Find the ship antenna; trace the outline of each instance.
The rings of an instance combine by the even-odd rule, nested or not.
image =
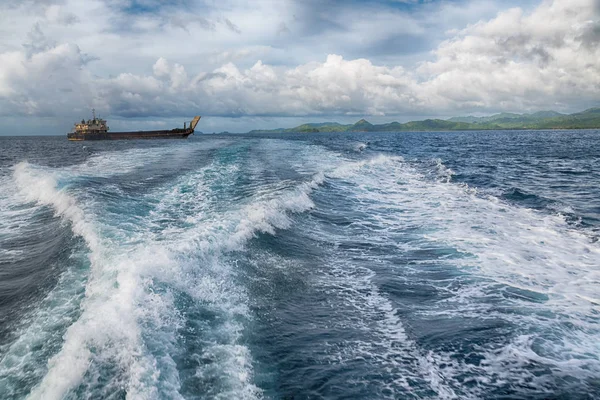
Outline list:
[[[93,119],[95,120],[96,119],[95,110],[93,107],[92,111],[93,115]]]

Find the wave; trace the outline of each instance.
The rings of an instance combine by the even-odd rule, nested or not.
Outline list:
[[[355,144],[353,149],[354,149],[355,152],[362,152],[368,147],[369,143],[367,143],[359,142]]]
[[[106,394],[124,389],[131,398],[153,398],[159,396],[178,397],[177,378],[169,384],[158,385],[161,378],[159,367],[166,371],[146,346],[153,339],[143,329],[156,329],[170,334],[162,343],[166,349],[178,333],[171,330],[181,324],[168,293],[162,295],[152,292],[150,282],[155,271],[166,270],[177,271],[179,260],[168,247],[149,241],[137,246],[122,246],[123,232],[111,232],[110,226],[103,237],[97,233],[102,230],[98,222],[92,220],[94,205],[86,204],[88,208],[85,212],[73,197],[64,190],[57,189],[57,182],[50,172],[22,163],[15,167],[14,179],[28,200],[52,207],[56,213],[71,225],[74,234],[83,237],[89,249],[91,268],[81,306],[82,314],[65,332],[62,349],[48,361],[48,369],[40,383],[32,391],[29,398],[62,398],[70,391],[82,385],[92,390],[89,376],[101,374],[104,366],[116,364],[126,375],[113,377],[100,391]]]
[[[408,217],[415,222],[422,222],[423,227],[431,226],[428,238],[449,243],[468,253],[479,256],[478,269],[487,276],[504,277],[508,275],[521,285],[542,292],[561,294],[560,300],[576,301],[571,294],[592,291],[598,269],[596,261],[600,260],[600,249],[582,232],[569,226],[561,215],[549,215],[527,208],[510,205],[497,197],[483,194],[467,186],[443,182],[430,182],[416,170],[397,158],[381,156],[363,166],[382,165],[382,170],[371,169],[372,177],[382,183],[386,190],[357,192],[358,196],[372,200],[372,207],[377,211],[379,205],[399,204],[404,218]],[[553,272],[542,280],[535,279],[541,268],[540,261],[547,267],[546,272]],[[571,284],[591,283],[587,288],[565,286],[565,282]],[[409,221],[394,219],[395,224],[405,223]],[[509,248],[510,252],[501,251]]]
[[[82,237],[86,242],[93,254],[97,253],[100,249],[100,243],[91,223],[86,218],[83,210],[76,204],[75,199],[63,191],[57,189],[57,183],[56,178],[52,175],[34,167],[26,162],[21,162],[14,167],[14,179],[21,192],[28,201],[37,203],[39,205],[51,206],[55,211],[58,216],[62,217],[72,225],[72,229],[75,234]]]
[[[53,169],[53,173],[57,178],[68,177],[75,175],[81,179],[92,177],[100,177],[105,178],[128,174],[145,167],[156,165],[160,165],[164,162],[172,163],[181,160],[185,160],[200,150],[213,150],[227,145],[230,141],[219,139],[208,139],[201,142],[189,143],[185,142],[172,145],[166,148],[160,145],[146,148],[135,148],[105,151],[95,151],[87,146],[81,146],[88,155],[84,163]]]
[[[0,380],[25,377],[36,384],[29,398],[60,398],[75,393],[136,398],[186,398],[201,388],[207,397],[259,398],[265,395],[254,382],[254,358],[245,332],[254,317],[247,286],[237,264],[241,258],[256,259],[254,237],[279,234],[281,230],[300,231],[315,243],[332,242],[322,266],[326,273],[310,282],[331,296],[331,324],[361,334],[327,349],[329,365],[347,366],[360,359],[372,370],[390,375],[374,383],[382,398],[402,391],[416,397],[482,398],[499,386],[508,393],[556,393],[558,374],[586,389],[600,372],[597,354],[600,249],[560,216],[542,214],[453,182],[453,172],[435,159],[424,170],[398,156],[376,155],[356,161],[317,146],[263,140],[250,152],[253,141],[215,146],[215,155],[172,179],[156,181],[143,192],[114,191],[107,180],[91,188],[82,182],[89,177],[126,170],[132,173],[157,160],[145,150],[131,150],[122,162],[117,153],[95,155],[84,164],[55,170],[20,162],[12,172],[24,210],[51,209],[86,243],[88,261],[79,269],[66,271],[23,333],[0,360]],[[439,345],[417,336],[409,318],[441,325],[450,320],[509,325],[511,334],[477,343],[477,362],[469,358],[467,349]],[[404,287],[431,290],[414,301],[401,302],[385,279],[406,279]],[[24,351],[47,338],[55,347],[37,358]],[[62,340],[47,332],[65,314]],[[318,229],[317,222],[328,223],[327,217],[345,219],[349,223]],[[48,365],[32,363],[44,357],[49,358]],[[25,368],[36,372],[26,376]],[[459,332],[470,332],[465,325]]]
[[[315,206],[308,195],[323,182],[323,174],[317,174],[305,182],[293,187],[273,188],[255,194],[246,202],[220,213],[198,200],[207,195],[213,196],[210,185],[233,184],[237,168],[213,163],[182,177],[174,184],[152,192],[143,201],[157,206],[134,230],[118,222],[119,216],[110,213],[99,215],[98,210],[107,210],[85,192],[86,204],[78,203],[78,189],[67,184],[81,179],[80,173],[87,173],[89,165],[82,166],[82,172],[71,166],[68,171],[54,171],[23,162],[14,167],[13,178],[25,200],[51,209],[70,226],[74,234],[83,238],[89,250],[90,269],[85,288],[85,296],[81,301],[81,314],[66,330],[62,347],[48,362],[47,371],[37,386],[31,392],[29,398],[61,398],[76,388],[100,390],[91,386],[107,365],[116,364],[125,375],[115,375],[100,391],[106,394],[125,388],[127,395],[136,398],[149,398],[158,396],[179,397],[184,385],[175,366],[185,354],[180,354],[179,330],[187,323],[186,308],[182,302],[187,296],[199,307],[222,314],[227,325],[211,327],[213,333],[201,339],[210,343],[201,357],[220,359],[218,372],[213,364],[200,365],[194,378],[208,381],[221,380],[224,385],[214,389],[238,398],[251,398],[259,396],[260,392],[251,382],[252,363],[248,349],[239,343],[243,329],[243,320],[249,316],[243,291],[232,282],[226,283],[233,272],[224,254],[243,249],[248,240],[260,233],[272,234],[290,226],[289,213],[303,212]],[[22,341],[33,340],[33,335],[24,335]],[[212,206],[223,207],[222,198]]]
[[[331,354],[331,362],[366,363],[365,370],[385,370],[389,377],[367,382],[345,370],[353,384],[374,387],[381,398],[390,393],[406,392],[415,397],[478,398],[493,396],[498,391],[526,396],[594,391],[594,377],[600,370],[595,348],[599,329],[597,297],[594,293],[599,281],[600,249],[585,234],[569,225],[562,216],[545,214],[515,205],[447,178],[450,173],[441,167],[441,179],[431,179],[431,168],[417,168],[399,156],[377,155],[359,161],[349,160],[333,152],[311,150],[316,154],[304,159],[298,169],[306,172],[318,164],[322,170],[326,191],[319,192],[315,215],[325,226],[322,230],[313,224],[294,227],[318,243],[331,243],[332,258],[322,261],[322,267],[327,273],[319,279],[331,311],[327,324],[336,334],[327,341],[328,349],[322,349],[322,343],[314,343],[314,357]],[[423,342],[400,315],[430,326],[449,342]],[[398,290],[403,297],[417,291],[416,299],[397,299],[387,280],[407,280]],[[344,334],[363,328],[362,337],[343,341]],[[335,228],[330,222],[343,221]]]
[[[435,252],[421,264],[442,263],[475,281],[448,292],[446,280],[438,289],[445,293],[437,307],[426,311],[429,319],[450,318],[472,318],[476,320],[499,320],[514,324],[521,333],[500,346],[492,343],[480,349],[484,359],[480,364],[472,364],[459,352],[430,352],[427,356],[446,384],[463,396],[485,396],[491,385],[504,383],[530,382],[526,387],[550,394],[555,388],[556,380],[539,371],[543,365],[569,376],[583,386],[593,385],[593,376],[600,373],[600,362],[593,354],[597,353],[596,338],[599,333],[597,286],[600,282],[600,248],[583,233],[571,227],[562,216],[543,214],[537,211],[508,204],[499,198],[479,193],[467,186],[451,183],[448,178],[436,181],[398,157],[380,155],[368,160],[344,166],[331,175],[345,182],[353,182],[350,186],[331,182],[335,189],[346,192],[345,196],[353,200],[353,211],[359,213],[360,225],[369,242],[386,244],[404,241],[404,254],[422,254],[426,248],[437,249],[437,253],[453,255],[448,259],[438,258]],[[468,391],[460,381],[466,372],[474,376],[475,386]],[[511,316],[495,305],[506,302],[520,311]],[[412,268],[417,276],[426,273],[416,262]],[[554,316],[548,321],[541,309]],[[407,232],[402,236],[397,236],[396,232]],[[529,369],[526,365],[538,365]]]
[[[52,207],[59,216],[69,223],[74,234],[83,238],[88,248],[91,267],[80,317],[67,329],[61,350],[48,361],[48,370],[41,382],[29,395],[30,399],[45,398],[62,398],[70,390],[81,382],[90,364],[95,357],[106,357],[108,352],[125,369],[141,375],[155,375],[151,361],[144,359],[139,329],[135,321],[134,299],[137,293],[136,282],[139,278],[134,270],[114,265],[109,246],[97,235],[95,224],[78,204],[75,199],[64,190],[58,190],[56,178],[50,173],[22,161],[14,167],[14,180],[27,200]],[[130,393],[144,395],[145,389],[139,382],[139,376],[132,376],[128,383]]]
[[[360,338],[344,343],[344,353],[334,355],[335,360],[344,363],[361,360],[368,363],[367,369],[374,368],[390,372],[392,377],[372,394],[379,398],[394,398],[399,393],[407,393],[418,398],[428,397],[431,388],[439,399],[455,399],[459,397],[452,387],[446,384],[442,371],[438,364],[410,338],[400,317],[398,311],[373,281],[376,275],[372,270],[360,266],[349,260],[342,260],[338,259],[329,261],[330,268],[327,278],[321,283],[332,298],[336,296],[341,297],[342,304],[352,310],[354,314],[349,321],[341,322],[345,329],[349,329],[362,331]],[[377,386],[375,382],[366,381],[361,384]]]
[[[290,186],[275,182],[260,189],[256,188],[248,198],[240,199],[235,189],[238,176],[246,176],[250,170],[258,179],[262,173],[261,168],[239,169],[239,160],[226,158],[227,162],[219,160],[191,175],[183,177],[166,194],[156,193],[160,200],[147,226],[166,225],[166,229],[158,233],[153,239],[168,249],[176,260],[177,270],[165,269],[154,272],[154,276],[194,299],[196,307],[221,315],[226,322],[226,326],[211,326],[211,332],[218,332],[213,339],[202,338],[205,348],[200,356],[204,359],[220,359],[217,370],[214,364],[200,364],[195,373],[196,380],[214,382],[228,378],[227,388],[221,386],[219,394],[228,397],[247,398],[260,397],[260,390],[251,383],[253,366],[251,355],[247,347],[240,344],[244,328],[244,322],[251,318],[247,296],[242,285],[236,284],[236,261],[229,261],[227,254],[244,250],[248,241],[260,234],[276,234],[277,230],[290,228],[291,214],[303,212],[315,207],[309,195],[323,182],[324,176],[318,173],[310,177],[304,182]],[[215,387],[208,387],[209,394]],[[206,347],[206,340],[212,343]]]

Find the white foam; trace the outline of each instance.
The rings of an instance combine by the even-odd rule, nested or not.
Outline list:
[[[120,150],[110,151],[93,152],[81,163],[53,169],[53,175],[59,179],[77,177],[81,178],[100,177],[104,178],[128,174],[139,168],[167,163],[171,164],[180,162],[200,150],[209,150],[219,148],[229,143],[229,141],[220,139],[207,139],[197,142],[186,142],[179,144],[172,144],[168,147],[133,148]],[[90,148],[83,146],[86,152],[90,152]]]
[[[358,359],[365,360],[368,364],[365,368],[383,370],[391,376],[391,383],[384,384],[391,396],[384,396],[385,389],[378,395],[393,398],[400,391],[414,394],[424,388],[414,387],[416,381],[429,386],[436,394],[437,399],[452,399],[459,398],[452,388],[445,383],[443,376],[435,361],[421,351],[418,345],[408,337],[403,324],[397,314],[398,312],[372,281],[375,276],[375,272],[348,261],[341,261],[339,256],[328,263],[328,278],[321,283],[332,296],[342,296],[343,300],[354,312],[349,328],[364,330],[364,339],[354,343],[345,343],[347,349],[339,361],[343,363]]]
[[[40,383],[31,393],[29,399],[56,399],[63,398],[67,392],[79,384],[88,369],[93,358],[98,356],[94,349],[100,350],[99,356],[115,358],[129,373],[128,394],[142,398],[150,396],[156,390],[150,385],[141,383],[142,378],[146,380],[156,380],[156,372],[152,360],[145,356],[140,338],[135,305],[141,290],[139,270],[129,265],[130,261],[126,258],[119,260],[111,255],[110,246],[103,242],[97,234],[94,223],[84,211],[80,208],[75,199],[64,191],[56,188],[56,180],[50,173],[26,163],[20,163],[14,167],[14,180],[27,200],[52,207],[56,213],[70,223],[74,233],[84,239],[90,251],[91,270],[86,289],[86,298],[82,301],[82,315],[65,331],[63,348],[48,361],[48,371]],[[153,262],[157,261],[156,255],[153,255]]]
[[[440,291],[446,294],[441,302],[448,305],[422,312],[432,317],[455,317],[508,320],[516,327],[539,332],[526,341],[518,337],[499,348],[483,347],[480,351],[485,358],[479,366],[461,361],[461,354],[424,352],[407,335],[391,304],[377,289],[366,271],[360,277],[347,275],[361,268],[349,262],[337,267],[335,260],[330,263],[334,277],[325,281],[339,297],[345,292],[363,321],[379,320],[374,334],[381,336],[373,342],[348,344],[359,353],[346,350],[335,358],[373,357],[382,348],[393,348],[378,360],[382,365],[400,354],[408,355],[412,367],[394,372],[398,374],[395,383],[407,389],[406,376],[425,378],[439,397],[450,398],[460,397],[479,398],[487,393],[484,385],[523,384],[541,391],[548,390],[556,383],[543,374],[537,377],[527,365],[536,362],[552,366],[554,374],[591,379],[600,371],[600,361],[593,354],[600,354],[597,337],[600,332],[600,323],[595,316],[598,310],[597,289],[599,283],[600,249],[584,233],[572,229],[560,215],[549,215],[509,205],[492,196],[482,196],[475,188],[450,183],[453,172],[436,159],[433,180],[430,169],[420,172],[396,156],[379,155],[363,161],[352,161],[320,149],[311,148],[312,157],[302,154],[302,162],[294,166],[302,173],[320,168],[329,186],[344,193],[359,213],[369,220],[357,221],[352,226],[362,226],[365,231],[364,242],[398,247],[399,251],[419,250],[425,245],[456,250],[462,257],[441,257],[426,262],[442,264],[480,279],[457,289],[449,286],[454,278],[438,283]],[[530,310],[513,315],[502,313],[484,301],[500,285],[525,291],[526,295],[512,294],[512,298],[503,300],[507,305]],[[396,243],[394,233],[406,228],[419,227],[410,242]],[[559,324],[538,315],[543,309],[552,312]],[[462,385],[465,373],[479,384],[472,387]],[[334,240],[329,231],[316,234]],[[531,302],[529,295],[548,300]],[[561,326],[573,326],[575,330],[562,330]],[[555,338],[540,341],[545,334]],[[387,316],[377,320],[378,311]],[[413,268],[406,265],[407,274]]]
[[[13,177],[23,201],[35,203],[37,207],[51,207],[57,215],[70,224],[75,235],[82,237],[88,246],[91,265],[79,318],[66,329],[61,350],[48,360],[47,371],[29,398],[59,399],[81,384],[88,385],[84,379],[87,373],[93,380],[99,365],[117,363],[124,376],[108,384],[103,390],[107,394],[123,385],[129,398],[154,398],[159,395],[177,399],[180,384],[176,368],[169,354],[155,360],[141,336],[154,334],[143,329],[156,329],[160,345],[173,350],[181,321],[168,294],[157,295],[152,290],[152,281],[157,278],[186,293],[199,301],[208,302],[222,314],[228,322],[223,326],[226,336],[205,350],[208,357],[211,352],[219,352],[220,373],[213,378],[229,382],[221,389],[239,399],[260,397],[260,391],[252,383],[252,362],[248,349],[238,343],[243,329],[242,320],[248,316],[244,295],[227,278],[233,271],[219,259],[221,253],[239,249],[258,232],[269,232],[289,226],[288,212],[300,212],[313,206],[308,195],[322,180],[320,176],[291,190],[260,193],[245,204],[228,209],[224,217],[199,201],[198,196],[213,195],[206,182],[223,179],[222,183],[232,186],[231,174],[237,173],[237,168],[225,168],[221,165],[209,165],[167,189],[170,196],[164,197],[164,188],[149,195],[163,198],[167,203],[161,203],[143,224],[128,230],[121,227],[118,216],[94,214],[98,207],[85,192],[85,209],[76,197],[78,192],[58,185],[88,173],[102,174],[102,168],[93,162],[56,170],[37,167],[24,162],[14,166]],[[126,164],[102,154],[96,161],[111,164],[118,161],[119,171],[126,170]],[[172,214],[173,225],[164,229],[163,219]],[[189,211],[184,227],[177,218]],[[207,367],[199,367],[197,374],[209,374]],[[199,273],[197,255],[206,267]],[[22,341],[29,343],[32,335],[22,335]],[[222,206],[219,199],[211,205]],[[37,318],[42,324],[49,318]],[[224,224],[230,231],[221,231]],[[189,202],[181,203],[187,195]],[[14,350],[23,346],[15,344]]]
[[[370,159],[356,162],[307,145],[306,152],[298,151],[297,164],[291,164],[300,174],[313,174],[313,178],[298,186],[291,187],[285,182],[254,193],[244,206],[231,208],[220,214],[207,209],[188,220],[195,228],[186,231],[186,238],[176,246],[176,253],[186,253],[198,248],[206,255],[242,249],[249,239],[260,233],[274,233],[291,225],[290,213],[308,211],[315,206],[309,195],[327,178],[330,185],[345,191],[358,209],[373,220],[355,222],[366,227],[377,228],[378,235],[369,235],[369,242],[396,245],[401,249],[416,248],[429,241],[439,242],[468,256],[461,259],[438,260],[482,279],[483,285],[473,284],[454,293],[449,301],[460,307],[455,311],[478,318],[507,318],[492,311],[477,299],[487,295],[488,285],[501,284],[542,294],[550,298],[542,305],[535,303],[531,308],[544,307],[582,328],[579,334],[567,336],[565,342],[547,343],[546,347],[553,356],[545,357],[543,361],[561,368],[561,362],[556,356],[562,352],[587,360],[580,364],[580,368],[596,371],[595,361],[588,356],[599,353],[593,337],[599,328],[597,322],[583,323],[598,304],[591,302],[597,282],[598,250],[582,233],[571,230],[560,216],[542,215],[534,211],[511,206],[491,197],[481,197],[476,190],[449,182],[452,173],[438,160],[437,174],[442,178],[433,180],[408,165],[402,158],[380,155]],[[409,339],[391,304],[376,288],[368,276],[364,281],[344,280],[344,285],[367,285],[352,289],[357,301],[357,311],[368,316],[381,311],[386,317],[378,322],[379,347],[396,348],[395,342],[402,342],[398,352],[388,353],[379,363],[402,354],[411,360],[414,376],[426,377],[428,384],[440,397],[454,398],[459,396],[453,388],[462,386],[458,377],[466,371],[472,371],[474,378],[482,381],[499,379],[500,352],[492,349],[482,350],[489,359],[480,367],[458,362],[449,354],[422,351],[415,342]],[[419,226],[421,230],[419,242],[397,244],[386,234],[404,226]],[[515,316],[513,323],[544,327],[544,322],[531,314],[523,317]],[[522,348],[529,342],[519,342],[513,346],[520,349],[518,357],[529,357],[532,348]],[[475,397],[482,393],[477,387],[460,393],[462,397]],[[367,349],[377,343],[356,345],[367,355],[377,353]],[[396,384],[405,387],[406,382],[399,367]],[[445,307],[433,313],[441,316],[450,311]],[[361,297],[361,291],[371,291],[367,301]],[[531,374],[525,369],[515,374],[525,374],[531,378]],[[525,299],[518,305],[527,307],[530,303]],[[506,353],[516,358],[518,352]]]
[[[262,233],[271,234],[291,226],[293,214],[313,209],[312,193],[324,182],[346,192],[356,208],[373,219],[356,223],[378,231],[368,239],[373,243],[389,244],[387,233],[409,225],[422,227],[421,240],[444,243],[472,256],[459,261],[445,260],[484,280],[533,291],[549,297],[543,306],[576,324],[578,333],[565,335],[565,341],[544,344],[549,353],[543,361],[567,371],[599,371],[586,354],[599,354],[595,336],[599,325],[589,314],[597,309],[597,296],[599,249],[557,217],[509,206],[494,198],[484,198],[445,179],[433,181],[404,163],[401,157],[378,156],[358,163],[303,143],[290,165],[305,177],[304,183],[294,184],[286,180],[258,187],[245,198],[225,197],[238,175],[248,173],[236,164],[213,163],[152,192],[140,200],[158,204],[148,217],[130,229],[124,229],[118,215],[94,215],[95,204],[82,203],[68,188],[59,189],[55,172],[23,163],[15,167],[13,176],[23,196],[39,205],[52,207],[86,242],[90,250],[91,269],[80,318],[68,328],[62,349],[49,361],[47,373],[32,393],[31,398],[60,398],[79,385],[95,363],[116,361],[127,377],[122,383],[130,398],[179,397],[180,384],[174,361],[167,355],[156,359],[141,336],[148,335],[168,349],[175,349],[181,318],[170,294],[153,292],[153,281],[168,283],[173,290],[180,290],[223,316],[223,337],[207,346],[202,355],[219,361],[218,368],[198,365],[197,378],[226,380],[221,397],[260,398],[261,392],[252,382],[252,355],[241,342],[245,321],[250,318],[245,291],[235,283],[235,268],[224,256],[229,252],[243,250],[251,239]],[[461,368],[467,369],[473,366],[451,363],[451,354],[424,353],[408,336],[391,302],[377,289],[371,273],[362,270],[361,280],[348,274],[347,265],[339,264],[332,274],[346,290],[358,313],[376,319],[377,343],[356,344],[356,353],[378,357],[371,346],[393,349],[376,361],[385,364],[387,356],[400,361],[395,370],[397,386],[407,386],[401,367],[409,366],[414,377],[423,376],[439,397],[457,398],[453,388]],[[485,349],[484,373],[473,371],[480,379],[501,379],[498,369],[520,358],[534,360],[530,341],[521,339],[501,349]],[[473,305],[486,288],[475,285],[454,294],[457,310],[483,318],[498,318]],[[530,325],[541,323],[534,315],[515,321]],[[77,168],[59,171],[60,176],[78,175]],[[260,174],[264,167],[253,165],[253,173]],[[421,244],[396,244],[400,249]],[[556,356],[562,352],[569,355],[562,361]],[[281,144],[265,141],[267,147]],[[583,359],[578,365],[571,360]]]
[[[192,222],[197,228],[186,232],[186,239],[179,242],[179,251],[186,252],[191,248],[198,249],[207,254],[240,250],[248,241],[259,233],[274,234],[277,229],[287,229],[290,225],[290,214],[307,211],[315,206],[309,196],[315,188],[322,184],[325,176],[321,173],[317,173],[309,180],[294,187],[277,189],[270,188],[263,191],[258,191],[244,204],[225,210],[223,214],[213,213],[209,215],[202,213],[196,214],[195,219],[188,216],[188,221]]]
[[[447,183],[449,183],[454,175],[455,175],[455,172],[451,169],[444,165],[442,160],[439,158],[437,158],[433,160],[435,164],[435,169],[440,181]]]
[[[244,204],[232,207],[223,214],[216,213],[199,200],[210,191],[206,180],[220,179],[229,186],[234,183],[226,176],[237,173],[237,169],[211,165],[183,178],[172,187],[160,190],[149,195],[161,197],[162,201],[144,224],[133,230],[121,230],[120,221],[113,225],[95,221],[94,204],[87,204],[85,213],[77,200],[64,189],[57,189],[57,178],[50,171],[23,163],[15,167],[14,179],[27,199],[53,208],[57,214],[70,223],[75,234],[83,236],[90,250],[91,269],[80,318],[67,329],[61,351],[50,359],[47,372],[38,386],[31,392],[30,398],[61,398],[84,381],[84,377],[96,363],[117,362],[128,377],[123,383],[130,398],[151,398],[168,393],[168,397],[178,397],[179,383],[173,360],[168,355],[157,361],[146,347],[141,335],[154,335],[139,324],[145,324],[157,330],[156,340],[163,346],[173,348],[180,316],[173,315],[173,304],[168,295],[155,295],[151,289],[153,280],[158,279],[219,310],[228,322],[223,327],[226,337],[206,348],[204,356],[219,353],[219,374],[213,377],[228,383],[221,390],[239,398],[260,397],[260,391],[252,383],[252,362],[248,349],[238,343],[243,329],[242,320],[249,315],[243,294],[227,278],[232,272],[229,266],[221,261],[222,253],[240,249],[258,232],[270,233],[289,226],[288,213],[300,212],[314,206],[308,195],[323,179],[322,174],[294,188],[279,191],[270,189],[256,194]],[[165,229],[163,224],[170,213],[173,224]],[[159,385],[160,374],[170,376],[169,381]],[[200,366],[197,375],[211,374],[207,368]],[[118,221],[118,216],[102,215],[104,220]],[[68,181],[68,172],[60,171],[61,180]],[[176,218],[188,213],[184,225]],[[220,199],[211,206],[223,207]],[[198,260],[203,263],[203,269],[198,269]]]
[[[41,170],[37,170],[27,162],[21,162],[14,167],[14,178],[18,187],[27,200],[42,205],[51,206],[55,211],[57,215],[63,217],[72,224],[73,232],[77,235],[83,237],[93,253],[98,251],[100,245],[99,240],[90,222],[86,220],[84,212],[76,204],[74,199],[63,191],[57,190],[56,186],[57,184],[56,179],[51,175]]]
[[[379,155],[371,160],[344,165],[329,176],[352,185],[332,184],[352,199],[358,212],[376,221],[377,229],[372,231],[368,241],[390,242],[395,231],[408,227],[419,227],[420,244],[433,241],[441,247],[454,248],[466,256],[458,260],[444,261],[482,280],[457,290],[448,300],[456,307],[453,311],[445,307],[429,311],[430,315],[471,317],[482,319],[508,319],[516,326],[540,332],[540,336],[526,340],[516,339],[499,349],[481,349],[487,358],[480,367],[458,362],[449,354],[429,354],[428,358],[445,382],[460,386],[459,376],[470,370],[476,379],[502,382],[532,379],[544,389],[547,377],[536,378],[530,370],[518,366],[540,361],[571,377],[584,377],[600,373],[600,361],[594,354],[600,354],[597,337],[600,333],[600,322],[597,317],[598,305],[595,301],[600,283],[600,248],[581,232],[571,229],[560,215],[549,215],[507,204],[494,197],[478,195],[476,191],[464,186],[448,183],[449,179],[433,180],[398,158]],[[492,310],[489,305],[482,301],[498,284],[547,297],[543,303],[516,296],[507,302],[518,308],[531,310],[522,314],[509,315]],[[552,312],[557,322],[539,317],[535,314],[542,309]],[[475,397],[483,393],[476,387],[468,390]],[[537,338],[537,352],[532,349],[533,339]],[[539,339],[549,334],[556,339]],[[562,330],[561,326],[571,326],[576,328]],[[540,348],[545,355],[539,356]]]
[[[355,152],[361,152],[365,150],[368,146],[368,144],[367,143],[359,142],[355,144],[353,148]]]
[[[509,205],[493,197],[481,197],[461,186],[442,182],[431,182],[399,159],[381,156],[366,164],[357,165],[362,170],[352,177],[358,185],[357,198],[367,200],[364,207],[376,215],[381,214],[380,221],[389,225],[405,225],[413,223],[428,228],[426,239],[445,242],[466,253],[476,254],[477,258],[474,265],[481,275],[549,295],[550,303],[569,301],[573,307],[577,304],[587,307],[586,303],[577,300],[582,295],[593,297],[600,277],[600,248],[583,234],[570,228],[563,218]]]
[[[445,383],[437,365],[419,349],[415,342],[408,338],[402,323],[390,301],[381,294],[372,280],[376,274],[347,260],[344,254],[326,262],[326,277],[317,282],[331,299],[337,298],[344,303],[344,308],[352,310],[351,314],[343,316],[344,311],[335,312],[339,305],[333,300],[331,306],[335,314],[330,323],[341,329],[364,330],[364,340],[348,343],[339,343],[331,339],[332,350],[324,352],[330,355],[332,363],[339,364],[361,360],[368,364],[365,368],[381,369],[392,376],[392,381],[383,384],[378,395],[386,397],[386,393],[392,393],[390,397],[399,392],[415,393],[414,382],[425,380],[425,384],[437,394],[437,398],[450,399],[458,397],[452,388]],[[305,146],[297,151],[292,166],[302,174],[315,174],[312,180],[290,191],[286,192],[275,201],[260,201],[252,204],[260,209],[259,213],[248,213],[238,231],[246,238],[254,232],[265,232],[274,233],[274,228],[287,227],[287,219],[279,220],[283,211],[299,212],[313,208],[314,204],[308,196],[329,177],[328,183],[335,186],[337,182],[348,182],[360,176],[365,168],[377,168],[403,161],[401,157],[378,156],[364,161],[351,161],[314,146]],[[330,232],[321,232],[317,230],[310,233],[320,239],[325,238],[335,241]],[[368,237],[369,243],[378,243],[378,237]],[[266,262],[274,266],[282,264],[283,260]],[[273,218],[266,211],[272,211],[279,218]],[[246,225],[255,228],[246,230]]]
[[[40,379],[43,375],[39,363],[54,342],[60,339],[60,333],[64,326],[70,324],[77,318],[79,305],[84,296],[81,285],[85,280],[85,272],[81,269],[71,269],[61,275],[55,289],[39,302],[38,307],[32,312],[22,317],[23,321],[17,331],[18,338],[1,350],[2,358],[0,362],[0,384],[3,388],[3,395],[10,398],[22,397],[20,381],[28,381]],[[37,353],[32,352],[31,348],[39,349]]]
[[[23,199],[15,187],[14,182],[10,176],[0,176],[0,241],[4,239],[17,236],[21,231],[23,227],[31,223],[31,215],[34,214],[39,207],[35,205],[27,206],[23,206]],[[19,251],[0,248],[0,252],[10,257],[14,255],[18,255]]]
[[[244,289],[235,285],[235,270],[224,255],[229,252],[243,250],[250,239],[261,233],[274,234],[279,229],[285,229],[290,226],[292,214],[306,211],[315,206],[309,195],[324,181],[324,174],[317,172],[310,174],[305,182],[295,185],[285,182],[277,182],[256,187],[249,197],[240,199],[233,189],[238,175],[252,173],[259,177],[264,172],[264,166],[255,165],[241,170],[237,164],[217,163],[203,168],[191,175],[180,178],[172,189],[154,195],[161,199],[148,222],[150,228],[166,223],[167,228],[154,234],[152,240],[168,250],[177,261],[173,269],[161,267],[151,274],[221,314],[225,325],[221,328],[220,339],[207,346],[199,356],[203,359],[219,359],[218,364],[198,365],[196,377],[210,381],[228,382],[221,389],[218,396],[241,398],[261,398],[261,392],[252,382],[252,359],[248,348],[239,343],[244,328],[243,321],[251,318]],[[149,232],[143,232],[147,244]],[[218,187],[218,192],[213,192],[212,186]]]

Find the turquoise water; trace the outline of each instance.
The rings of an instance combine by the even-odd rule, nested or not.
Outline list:
[[[0,138],[0,397],[42,399],[163,399],[308,399],[331,398],[382,399],[586,399],[600,397],[600,131],[560,131],[556,132],[486,132],[196,136],[187,141],[67,142],[65,138]]]

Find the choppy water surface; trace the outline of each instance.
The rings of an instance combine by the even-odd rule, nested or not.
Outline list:
[[[600,397],[600,200],[600,131],[564,131],[556,132],[389,133],[250,136],[198,136],[186,141],[69,143],[63,138],[0,138],[0,398],[61,399],[308,399],[331,398],[382,399],[588,399]]]

